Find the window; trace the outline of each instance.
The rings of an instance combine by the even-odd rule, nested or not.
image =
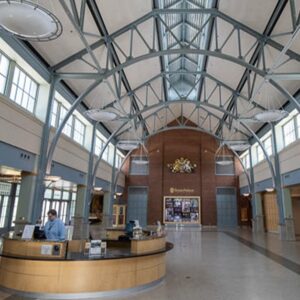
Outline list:
[[[231,156],[219,156],[217,157],[216,158],[216,175],[235,175],[234,160],[235,159]]]
[[[116,164],[115,166],[118,170],[120,168],[122,164],[123,158],[120,154],[117,154],[116,157]]]
[[[75,117],[74,128],[74,132],[73,139],[80,144],[83,145],[84,141],[85,126],[81,121],[76,118]]]
[[[72,192],[72,196],[70,208],[70,219],[75,216],[75,208],[77,195],[76,192]]]
[[[23,71],[17,66],[16,65],[14,72],[13,80],[10,95],[10,99],[27,110],[33,113],[36,99],[37,96],[38,84],[32,79]]]
[[[63,133],[68,136],[71,137],[72,133],[72,128],[73,116],[71,116],[68,120],[63,129]],[[67,110],[62,104],[60,108],[59,125],[60,125],[65,117],[67,113]]]
[[[292,119],[286,123],[282,128],[283,132],[284,146],[286,146],[290,144],[296,140],[295,128],[295,124],[294,119]]]
[[[104,143],[103,141],[100,137],[96,136],[95,147],[95,155],[99,156],[104,145]]]
[[[270,136],[268,137],[263,141],[263,145],[269,157],[270,156],[271,156],[273,152],[272,145],[272,137]]]
[[[249,169],[250,167],[250,157],[248,152],[246,155],[241,158],[243,164],[246,169]]]
[[[86,127],[83,122],[81,122],[75,115],[71,115],[73,116],[70,116],[67,122],[64,127],[62,132],[66,135],[71,138],[78,143],[82,145],[84,144],[85,128]],[[58,125],[60,125],[67,114],[68,110],[66,107],[56,100],[54,100],[52,109],[51,118],[51,126],[56,127],[57,125],[57,118],[58,120],[59,118]]]
[[[51,126],[56,127],[57,125],[58,110],[59,106],[58,108],[59,105],[57,100],[54,100],[52,109],[51,118]]]
[[[300,114],[298,114],[296,118],[297,126],[298,139],[299,137],[300,139]]]
[[[50,189],[46,189],[44,196],[44,199],[42,209],[42,222],[44,225],[47,221],[47,213],[50,209],[54,209],[58,212],[58,217],[65,223],[69,223],[70,220],[72,215],[72,212],[70,213],[73,205],[73,210],[75,210],[75,207],[76,193],[73,193],[69,191],[65,190]],[[75,194],[75,201],[74,198],[74,194]]]
[[[9,68],[9,59],[4,55],[0,52],[0,93],[2,93],[3,94],[5,90],[6,82],[7,77]]]
[[[109,144],[108,147],[108,157],[107,162],[111,165],[113,165],[114,157],[114,146],[111,144]]]
[[[20,184],[18,184],[16,190],[14,205],[12,217],[11,222],[11,226],[13,227],[15,226],[14,221],[16,220],[17,210],[19,200],[20,188]]]
[[[257,145],[256,148],[256,152],[257,162],[262,162],[260,161],[264,160],[264,153],[260,145]]]
[[[7,226],[7,222],[9,210],[8,207],[11,194],[11,184],[5,183],[0,183],[0,228],[3,228]]]
[[[109,145],[107,145],[104,151],[102,158],[104,160],[107,162],[108,162],[109,150]]]

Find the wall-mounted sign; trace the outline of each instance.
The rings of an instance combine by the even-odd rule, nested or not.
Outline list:
[[[178,193],[193,193],[196,191],[193,189],[183,188],[181,189],[172,187],[170,188],[170,192],[171,194]]]
[[[184,196],[164,196],[164,224],[177,223],[200,223],[200,197],[192,196],[188,197]]]
[[[190,160],[186,158],[180,157],[173,162],[175,163],[171,163],[167,164],[167,167],[174,173],[192,173],[197,166],[197,165],[193,163],[192,164]]]

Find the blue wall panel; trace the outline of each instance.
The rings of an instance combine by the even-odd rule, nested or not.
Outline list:
[[[0,142],[0,165],[9,167],[24,171],[33,172],[35,168],[36,156],[36,155],[30,152],[21,149],[3,142]]]

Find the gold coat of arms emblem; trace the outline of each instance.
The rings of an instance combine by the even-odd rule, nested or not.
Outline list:
[[[167,164],[167,166],[172,172],[173,173],[192,173],[197,166],[196,164],[192,163],[189,159],[182,157],[180,157],[173,162],[175,163],[171,163]]]

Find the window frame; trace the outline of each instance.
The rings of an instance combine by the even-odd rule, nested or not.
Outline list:
[[[3,95],[7,96],[7,91],[9,83],[9,78],[11,71],[12,65],[11,63],[12,61],[9,56],[7,56],[4,52],[0,50],[0,55],[4,57],[8,60],[8,65],[7,74],[6,78],[4,75],[0,74],[1,77],[2,75],[5,79],[5,82],[3,91],[2,93],[0,92],[1,95]]]
[[[49,188],[45,190],[45,191],[42,204],[42,209],[41,214],[42,224],[44,225],[47,221],[47,213],[49,209],[53,208],[57,210],[58,216],[65,224],[69,224],[71,220],[72,216],[71,215],[71,206],[74,205],[74,210],[75,212],[75,208],[77,196],[77,192],[76,192],[72,190],[60,189]],[[66,206],[65,213],[63,216],[61,210],[65,203],[66,203]],[[56,198],[54,196],[55,191],[59,191],[60,193],[60,197]],[[50,197],[46,197],[45,195],[47,191],[50,191],[51,195]],[[68,199],[64,199],[64,193],[68,192]],[[75,200],[73,199],[73,195],[75,192]]]
[[[264,147],[266,152],[267,152],[268,156],[269,157],[273,155],[273,144],[272,135],[273,134],[269,135],[265,138],[262,141],[262,143]],[[267,140],[270,140],[270,147],[266,147],[265,145]],[[269,154],[268,149],[270,149],[270,153]]]
[[[283,124],[281,127],[283,138],[283,144],[284,148],[290,145],[296,141],[297,139],[297,134],[296,130],[295,117],[292,118]],[[286,141],[286,135],[284,129],[284,127],[288,125],[290,123],[292,123],[294,128],[293,127],[294,136],[294,140],[287,144]]]
[[[19,65],[16,62],[12,61],[10,61],[15,63],[10,63],[11,80],[10,78],[7,88],[6,96],[14,103],[23,109],[32,114],[35,115],[36,111],[37,102],[39,93],[40,85],[32,76]],[[34,99],[34,103],[33,110],[31,111],[25,107],[20,104],[17,103],[16,100],[11,98],[11,96],[13,85],[16,85],[16,93],[19,86],[13,82],[14,77],[16,72],[17,67],[19,71],[24,73],[25,74],[25,78],[27,77],[33,82],[37,85],[36,92]],[[24,91],[24,87],[19,89],[23,90],[22,91],[22,97],[21,104],[22,102],[24,93],[28,93]],[[20,76],[19,74],[18,80],[18,84],[19,84],[19,80]],[[30,94],[27,95],[31,96]],[[24,84],[25,86],[25,81]]]

